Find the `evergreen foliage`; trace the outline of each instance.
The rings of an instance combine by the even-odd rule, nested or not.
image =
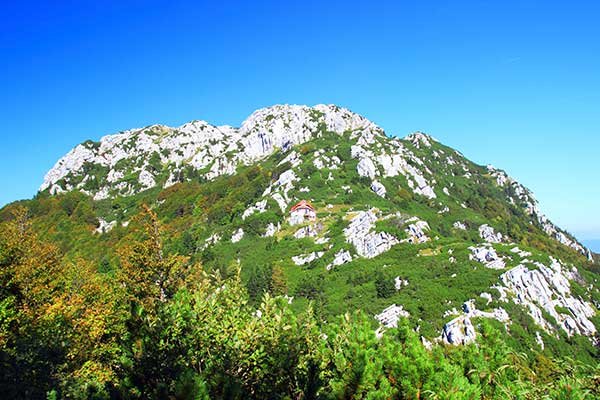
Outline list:
[[[406,320],[379,338],[375,335],[373,319],[360,312],[342,315],[326,322],[318,318],[310,305],[301,313],[294,312],[283,298],[269,295],[276,286],[264,287],[255,306],[241,280],[239,270],[229,278],[201,272],[193,276],[187,258],[162,253],[163,232],[151,209],[141,213],[139,237],[120,250],[117,278],[111,278],[80,260],[76,265],[65,259],[55,247],[40,240],[31,230],[26,210],[21,207],[10,221],[0,225],[1,306],[0,311],[0,361],[2,365],[1,398],[148,399],[174,398],[181,399],[227,398],[232,399],[358,399],[377,398],[436,399],[515,398],[590,399],[599,397],[600,369],[569,359],[550,359],[539,353],[516,353],[503,339],[504,333],[483,320],[479,325],[480,337],[477,344],[460,347],[436,345],[429,351]],[[301,291],[319,292],[317,281],[303,283]],[[279,282],[277,266],[263,276]]]

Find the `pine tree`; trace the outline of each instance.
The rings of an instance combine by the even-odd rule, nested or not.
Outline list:
[[[392,296],[395,292],[395,288],[394,281],[382,271],[378,271],[376,277],[375,281],[375,285],[378,297],[383,298],[387,298]]]
[[[275,263],[272,268],[271,277],[271,290],[272,294],[277,295],[283,295],[287,294],[287,290],[288,290],[284,272],[283,269],[279,263]]]
[[[272,286],[272,282],[271,280],[272,274],[271,267],[264,265],[260,265],[251,267],[249,274],[248,280],[246,284],[246,288],[251,301],[255,303],[261,298],[263,294],[269,291]]]

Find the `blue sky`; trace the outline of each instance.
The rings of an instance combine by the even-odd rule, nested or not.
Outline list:
[[[375,121],[389,133],[402,136],[417,130],[425,131],[479,163],[500,166],[535,192],[543,211],[562,226],[585,239],[600,238],[600,180],[600,110],[600,6],[598,2],[507,1],[273,2],[235,2],[77,1],[3,2],[0,30],[0,115],[3,125],[0,152],[0,204],[34,195],[46,171],[77,142],[126,129],[156,123],[178,125],[196,118],[219,124],[237,125],[256,108],[281,103],[310,104],[333,103],[347,107]]]

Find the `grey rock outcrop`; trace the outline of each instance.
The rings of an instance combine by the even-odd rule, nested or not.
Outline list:
[[[385,198],[387,191],[384,185],[379,182],[375,180],[374,180],[371,185],[371,190],[381,197]]]
[[[498,256],[494,248],[490,245],[485,245],[478,247],[468,247],[471,251],[469,258],[480,262],[484,264],[487,268],[501,270],[506,267],[506,263],[502,258]]]
[[[407,318],[411,315],[401,306],[397,306],[395,303],[384,310],[379,314],[375,316],[382,326],[389,328],[396,328],[401,317],[402,318]]]
[[[449,322],[444,326],[441,338],[446,344],[457,345],[466,345],[475,341],[476,337],[476,333],[470,318],[467,316],[460,316]]]
[[[307,255],[296,256],[292,257],[292,261],[297,265],[303,265],[308,264],[313,261],[320,258],[324,255],[324,252],[313,252]]]
[[[367,258],[373,258],[384,252],[389,250],[393,246],[400,243],[395,237],[385,232],[374,232],[375,223],[378,219],[375,208],[368,211],[362,211],[353,217],[349,225],[344,231],[346,241],[353,244],[358,255]]]
[[[231,238],[231,242],[233,243],[237,243],[238,242],[243,238],[244,234],[244,232],[242,228],[239,228],[238,230],[234,232]]]
[[[344,264],[352,261],[352,258],[351,253],[345,250],[340,250],[335,254],[334,259],[331,263],[326,266],[326,270],[330,270],[337,266],[342,265]]]
[[[501,243],[503,239],[503,236],[500,232],[496,233],[494,229],[485,223],[484,225],[480,226],[479,231],[480,236],[485,242],[490,243]]]
[[[535,264],[538,269],[529,269],[522,264],[501,275],[500,279],[507,289],[513,294],[512,298],[513,302],[525,306],[533,320],[550,334],[554,331],[552,324],[543,317],[542,309],[550,315],[569,336],[580,334],[588,336],[594,335],[597,331],[595,325],[588,319],[596,315],[596,311],[591,304],[571,295],[569,278],[573,278],[570,272],[564,269],[562,264],[556,260],[553,260],[549,267],[539,263]],[[568,312],[557,312],[557,307],[568,310]]]

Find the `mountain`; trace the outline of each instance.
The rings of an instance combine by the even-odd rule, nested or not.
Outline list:
[[[169,234],[166,251],[190,256],[209,270],[226,270],[230,264],[240,264],[244,281],[259,283],[251,288],[259,292],[268,287],[258,278],[275,267],[281,270],[293,310],[305,310],[309,300],[315,301],[324,319],[358,308],[376,317],[382,327],[394,327],[400,317],[407,317],[427,345],[436,341],[462,345],[476,340],[478,321],[486,319],[508,333],[516,348],[593,353],[600,327],[598,269],[589,250],[543,215],[532,192],[497,167],[477,165],[430,136],[418,131],[402,139],[390,136],[374,123],[350,110],[332,105],[303,106],[279,105],[255,111],[239,128],[194,121],[175,128],[159,125],[129,130],[78,145],[58,161],[47,174],[36,198],[17,203],[29,208],[34,225],[44,238],[56,243],[72,258],[82,257],[97,263],[99,268],[109,271],[119,267],[115,248],[129,240],[130,223],[145,203],[157,213]],[[315,210],[314,219],[291,219],[291,207],[304,200]],[[3,208],[0,217],[6,220],[14,204]],[[560,349],[568,341],[571,350]]]
[[[403,176],[412,192],[432,200],[447,193],[448,187],[434,189],[435,177],[432,168],[438,173],[471,178],[470,163],[459,153],[442,147],[436,152],[435,139],[419,132],[409,136],[403,141],[386,137],[382,129],[363,117],[337,106],[318,105],[313,107],[284,105],[262,109],[255,112],[238,129],[227,126],[214,126],[204,121],[194,121],[175,128],[159,125],[130,130],[103,137],[99,142],[87,141],[77,146],[57,162],[47,174],[39,190],[55,194],[77,189],[97,200],[131,195],[158,186],[165,188],[186,180],[186,175],[200,176],[207,180],[223,175],[234,175],[238,166],[255,164],[277,151],[285,153],[295,146],[323,137],[328,132],[338,134],[340,139],[348,137],[352,144],[350,157],[359,161],[357,168],[358,175],[371,179],[372,189],[384,197],[386,189],[376,179]],[[537,203],[531,192],[500,170],[488,165],[487,174],[495,178],[499,187],[510,186],[505,200],[523,207],[543,228],[546,233],[563,243],[591,257],[590,253],[572,237],[554,225],[539,211]],[[313,163],[317,169],[338,169],[342,161],[337,157],[329,161],[325,151],[323,155],[330,164],[325,166],[317,155]],[[407,142],[425,153],[422,160],[406,146]],[[299,162],[298,153],[290,152],[289,161]],[[277,201],[284,211],[289,202]]]

